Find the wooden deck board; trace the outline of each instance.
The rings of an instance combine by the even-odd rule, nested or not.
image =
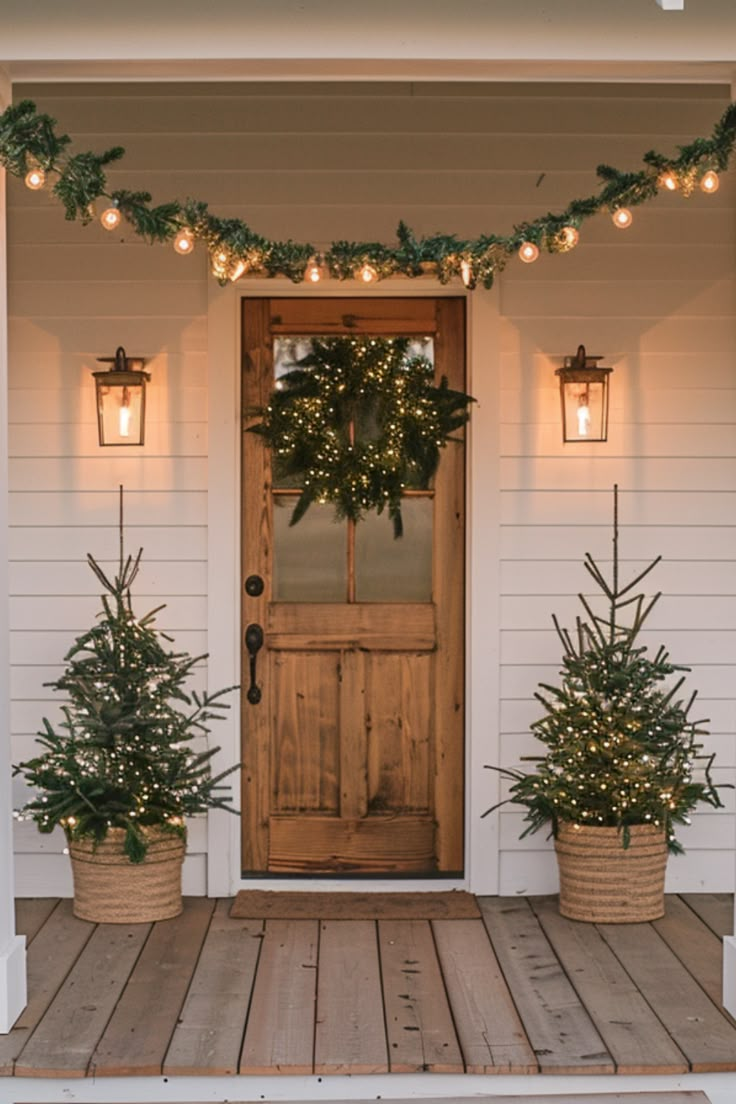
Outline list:
[[[233,919],[229,917],[230,900],[222,900],[217,904],[187,997],[164,1061],[164,1074],[187,1075],[225,1075],[237,1073],[245,1023],[263,935],[263,922]]]
[[[17,1076],[84,1077],[93,1052],[122,993],[151,928],[151,924],[118,925],[107,924],[97,926],[37,1028],[15,1064]]]
[[[59,903],[56,899],[48,898],[29,898],[15,900],[16,931],[20,934],[25,936],[27,947],[32,941],[43,926]]]
[[[681,1077],[685,1061],[697,1072],[736,1071],[736,1028],[720,1005],[720,942],[714,929],[730,930],[731,897],[702,894],[668,898],[666,918],[653,924],[596,926],[562,920],[553,899],[482,900],[484,920],[394,921],[259,921],[230,919],[228,901],[187,900],[182,917],[151,926],[97,926],[73,918],[70,901],[18,902],[18,924],[28,935],[29,1004],[13,1030],[0,1038],[0,1074],[32,1077],[271,1074],[378,1073],[418,1070],[502,1074],[511,1073],[664,1073]],[[645,1093],[632,1098],[632,1104],[684,1104],[687,1095]]]
[[[599,925],[599,930],[638,988],[646,994],[646,999],[689,1062],[694,1072],[711,1072],[736,1068],[736,1030],[726,1019],[650,924],[622,924],[617,925]]]
[[[155,924],[115,1010],[90,1062],[90,1074],[96,1076],[137,1076],[156,1075],[162,1072],[164,1058],[174,1031],[214,907],[214,901],[203,898],[192,898],[187,903],[187,907],[179,917]]]
[[[28,1004],[9,1034],[0,1037],[0,1074],[7,1075],[14,1072],[15,1060],[22,1051],[93,932],[94,925],[73,917],[71,901],[61,901],[36,936],[28,949],[27,966]]]
[[[543,1073],[570,1073],[574,1072],[611,1073],[615,1071],[614,1062],[554,953],[528,903],[522,899],[487,898],[480,901],[483,918],[496,954],[512,993],[523,1024]]]
[[[268,920],[265,924],[259,963],[239,1068],[240,1074],[287,1073],[312,1073],[317,964],[318,922],[313,920]]]
[[[314,1073],[365,1074],[389,1072],[376,928],[373,921],[321,921],[320,926],[320,945]]]
[[[567,920],[560,916],[556,898],[531,898],[532,906],[557,956],[565,965],[566,972],[616,1064],[617,1072],[623,1074],[688,1072],[689,1064],[594,925]]]
[[[538,1064],[524,1030],[481,920],[433,922],[433,929],[442,971],[466,1067],[467,1073],[502,1073],[530,1074],[538,1072]]]
[[[463,1073],[465,1068],[456,1036],[429,921],[379,921],[378,927],[382,982],[390,1072],[423,1072]]]

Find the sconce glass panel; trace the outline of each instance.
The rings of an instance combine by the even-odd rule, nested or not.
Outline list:
[[[611,368],[591,367],[580,368],[564,367],[557,370],[557,374],[560,378],[560,392],[564,442],[582,441],[586,442],[607,441],[608,417],[608,382]]]
[[[140,445],[144,444],[145,420],[145,374],[140,372],[112,371],[95,373],[99,437],[99,445]]]

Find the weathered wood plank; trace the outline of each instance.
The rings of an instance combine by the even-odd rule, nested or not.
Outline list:
[[[269,849],[269,870],[292,872],[355,872],[382,874],[390,871],[422,873],[435,868],[434,854],[435,824],[432,816],[403,816],[398,823],[396,817],[375,815],[357,819],[353,818],[286,816],[271,817]]]
[[[736,1064],[736,1031],[715,1006],[650,924],[626,924],[622,925],[599,925],[598,929],[688,1061],[694,1073],[733,1069]]]
[[[572,922],[560,916],[556,898],[531,898],[531,905],[565,971],[615,1062],[617,1072],[623,1074],[654,1073],[683,1073],[688,1071],[689,1065],[615,956],[604,941],[594,925]]]
[[[105,924],[97,926],[16,1064],[16,1076],[67,1077],[84,1077],[92,1054],[123,991],[143,945],[151,929],[151,924],[118,925]]]
[[[28,946],[33,940],[59,903],[57,898],[20,898],[15,901],[16,930],[20,934],[25,935]]]
[[[722,1012],[723,962],[723,943],[690,909],[678,896],[667,895],[665,899],[666,907],[665,917],[653,922],[653,926],[673,952]]]
[[[217,903],[186,999],[164,1061],[164,1074],[187,1075],[225,1075],[237,1073],[245,1023],[263,934],[263,922],[229,919],[230,898]]]
[[[682,899],[687,906],[720,938],[734,933],[734,894],[720,893],[701,894],[688,894],[682,895]]]
[[[239,1068],[241,1074],[271,1074],[276,1073],[305,1074],[312,1073],[317,963],[318,922],[311,920],[286,921],[269,919],[266,923]]]
[[[384,1023],[376,929],[372,921],[322,921],[320,925],[320,945],[314,1073],[388,1073],[388,1059]]]
[[[538,1072],[538,1066],[482,922],[477,920],[434,921],[432,925],[443,976],[467,1073],[501,1073],[530,1074]]]
[[[15,1060],[22,1051],[92,933],[95,925],[73,917],[71,901],[61,901],[28,949],[27,964],[28,1004],[8,1035],[0,1036],[0,1075],[12,1074]]]
[[[570,1073],[575,1072],[614,1073],[614,1062],[553,952],[526,900],[501,898],[485,898],[480,900],[484,922],[542,1072]]]
[[[91,1059],[89,1070],[91,1076],[141,1076],[161,1074],[165,1054],[174,1031],[214,908],[214,902],[205,898],[190,898],[185,901],[183,913],[178,917],[155,924],[120,1000]]]
[[[379,921],[378,931],[390,1070],[395,1073],[424,1072],[463,1073],[465,1068],[456,1035],[430,926],[429,921]]]
[[[340,650],[358,647],[384,651],[388,650],[411,651],[431,650],[436,647],[435,606],[429,603],[420,604],[398,603],[385,604],[373,603],[338,604],[334,603],[302,604],[284,602],[269,604],[266,625],[266,641],[269,646],[281,649],[299,649]]]

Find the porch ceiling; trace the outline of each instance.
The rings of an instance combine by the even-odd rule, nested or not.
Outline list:
[[[653,0],[590,0],[582,7],[578,0],[555,1],[481,0],[316,0],[216,0],[204,6],[194,0],[131,0],[125,5],[107,5],[102,11],[96,0],[81,0],[73,5],[60,5],[57,0],[4,0],[0,63],[12,80],[113,80],[354,79],[730,81],[736,72],[733,0],[687,0],[684,10],[664,10]]]

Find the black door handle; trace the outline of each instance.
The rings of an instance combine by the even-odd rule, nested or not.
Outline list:
[[[256,706],[261,700],[261,691],[256,682],[256,663],[258,651],[262,648],[264,641],[264,636],[262,627],[254,622],[247,626],[245,633],[245,646],[249,656],[250,670],[250,684],[246,696],[249,703]]]

